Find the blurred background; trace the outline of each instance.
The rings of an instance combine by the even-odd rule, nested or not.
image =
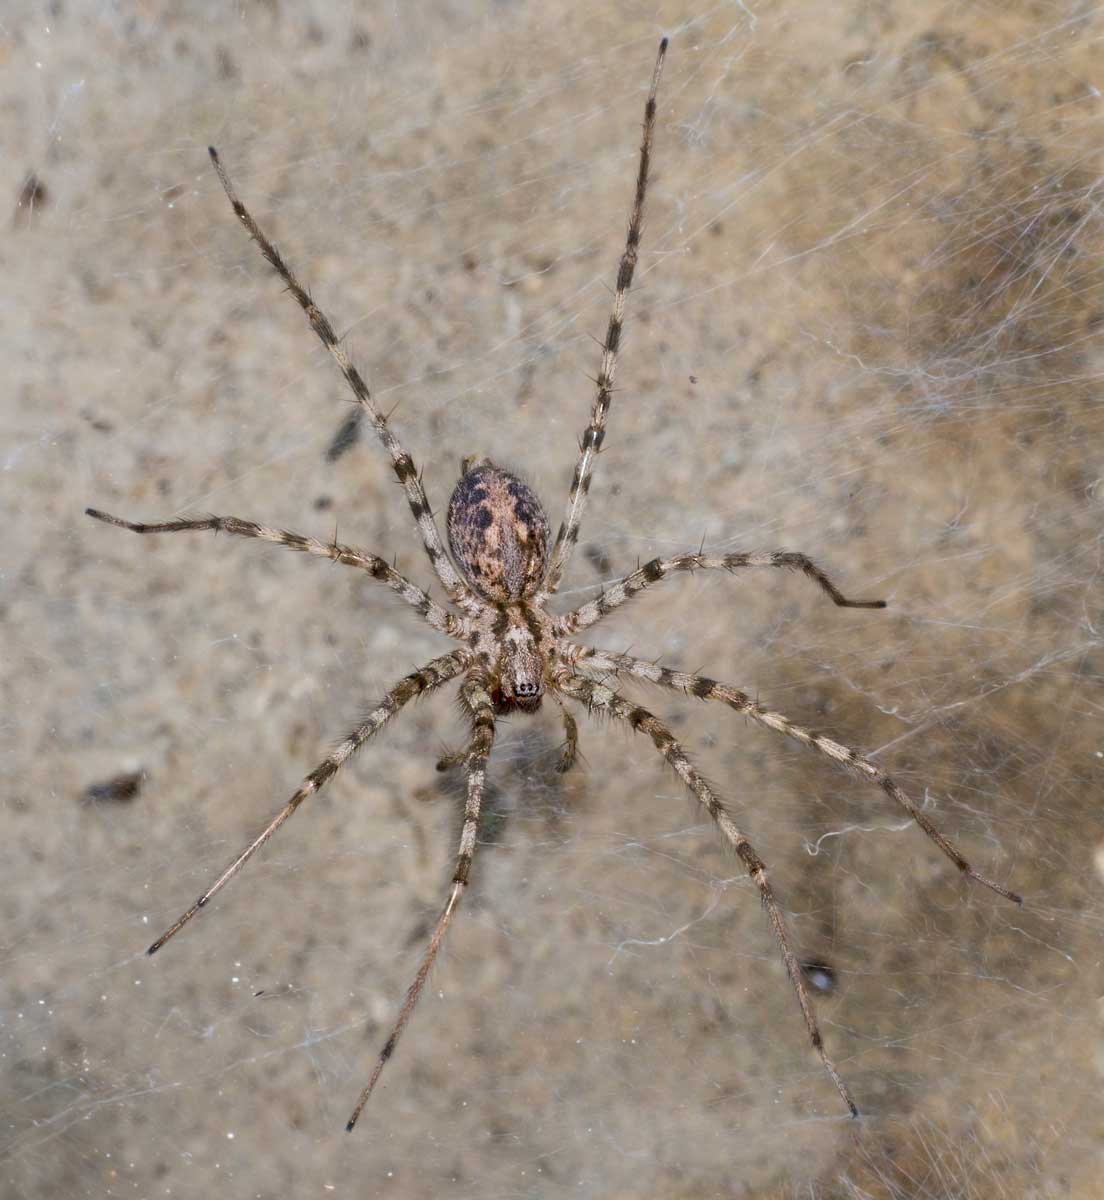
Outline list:
[[[0,19],[0,261],[3,267],[3,836],[0,840],[0,1194],[27,1196],[764,1197],[1099,1197],[1103,1049],[1102,418],[1101,9],[1096,3],[775,2],[296,4],[235,5],[24,5]],[[415,705],[304,809],[194,923],[153,960],[143,955],[386,687],[447,644],[368,577],[253,542],[195,533],[142,539],[83,517],[88,504],[144,521],[211,512],[255,519],[391,556],[418,582],[433,578],[381,450],[345,424],[351,408],[339,374],[232,215],[205,154],[216,143],[240,192],[341,331],[443,510],[465,454],[486,454],[527,478],[558,522],[585,422],[630,202],[644,97],[660,35],[669,33],[646,230],[608,436],[559,612],[658,553],[789,548],[812,554],[850,595],[887,597],[887,612],[839,611],[803,578],[767,571],[671,578],[591,632],[589,642],[714,675],[876,757],[982,870],[1027,896],[1022,911],[973,885],[875,788],[724,710],[627,684],[626,691],[666,716],[768,862],[816,999],[826,1042],[864,1113],[850,1122],[811,1048],[753,885],[646,738],[581,717],[584,765],[561,778],[556,709],[502,724],[470,891],[417,1013],[354,1136],[342,1132],[444,898],[457,842],[460,779],[433,766],[464,734],[455,701],[443,694]]]

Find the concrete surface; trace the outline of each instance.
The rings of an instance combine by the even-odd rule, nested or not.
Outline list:
[[[515,4],[436,1],[427,5],[29,6],[0,18],[0,164],[4,431],[2,981],[0,985],[0,1191],[6,1197],[1099,1197],[1102,1045],[1101,423],[1100,8],[1080,3]],[[849,591],[888,597],[886,614],[837,611],[802,579],[767,573],[671,580],[593,633],[592,642],[707,670],[878,756],[982,868],[1027,895],[1022,912],[971,886],[878,792],[725,712],[630,688],[670,718],[770,864],[804,960],[829,966],[819,1004],[826,1040],[865,1114],[850,1123],[810,1048],[752,886],[646,742],[612,726],[583,725],[585,769],[559,780],[555,713],[506,723],[493,759],[494,798],[469,895],[419,1011],[354,1136],[341,1132],[444,895],[457,832],[457,781],[433,770],[462,727],[449,697],[419,703],[306,808],[192,926],[152,961],[142,951],[209,882],[383,688],[445,644],[373,581],[268,547],[200,534],[141,539],[85,519],[88,503],[142,520],[216,511],[364,545],[426,584],[431,576],[380,450],[365,438],[333,463],[325,452],[349,408],[340,377],[231,215],[204,152],[216,142],[241,192],[343,331],[443,509],[463,454],[486,453],[527,477],[558,521],[585,418],[631,191],[644,88],[662,32],[671,34],[644,251],[610,429],[564,607],[659,551],[788,547],[813,553]]]

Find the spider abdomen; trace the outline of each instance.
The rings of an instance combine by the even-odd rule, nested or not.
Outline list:
[[[482,458],[468,464],[449,501],[447,520],[449,544],[460,571],[471,588],[487,600],[508,605],[534,593],[543,578],[547,559],[549,526],[542,505],[532,490],[513,474]]]

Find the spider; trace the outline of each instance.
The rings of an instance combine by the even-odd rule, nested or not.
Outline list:
[[[578,702],[589,712],[614,719],[645,735],[703,806],[748,872],[759,892],[814,1049],[852,1116],[859,1110],[823,1043],[815,1013],[764,862],[663,721],[612,687],[618,676],[633,676],[667,689],[720,703],[868,778],[905,811],[963,874],[1017,904],[1022,898],[976,871],[889,775],[862,753],[796,724],[733,686],[617,653],[585,646],[571,639],[675,572],[773,567],[802,572],[840,608],[882,609],[886,601],[849,599],[805,554],[788,551],[715,555],[691,552],[651,560],[573,611],[556,617],[548,610],[578,538],[596,459],[604,440],[627,301],[638,257],[656,117],[656,97],[668,41],[660,44],[645,106],[637,176],[624,252],[620,260],[589,423],[584,433],[564,517],[551,547],[549,522],[535,493],[518,477],[483,457],[465,459],[447,509],[448,557],[416,467],[323,314],[239,198],[214,147],[209,158],[234,212],[307,316],[310,325],[334,358],[364,415],[376,431],[407,498],[427,555],[453,607],[445,607],[375,554],[226,515],[140,524],[89,508],[87,516],[141,534],[210,530],[254,538],[360,569],[394,591],[434,629],[461,644],[399,680],[364,719],[304,779],[288,802],[147,952],[155,954],[222,890],[306,800],[330,780],[357,750],[414,699],[460,677],[459,694],[472,729],[466,749],[446,760],[465,769],[466,799],[456,864],[446,900],[398,1014],[345,1128],[352,1131],[408,1023],[468,882],[475,849],[486,770],[499,716],[537,712],[547,694],[559,707],[566,734],[561,769],[568,770],[577,755],[578,727],[564,700]]]

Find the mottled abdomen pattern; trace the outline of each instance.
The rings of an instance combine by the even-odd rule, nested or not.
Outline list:
[[[512,603],[534,593],[545,574],[549,529],[545,512],[533,491],[513,474],[482,458],[470,464],[454,489],[448,508],[448,538],[453,555],[467,583],[480,595],[495,603]]]

